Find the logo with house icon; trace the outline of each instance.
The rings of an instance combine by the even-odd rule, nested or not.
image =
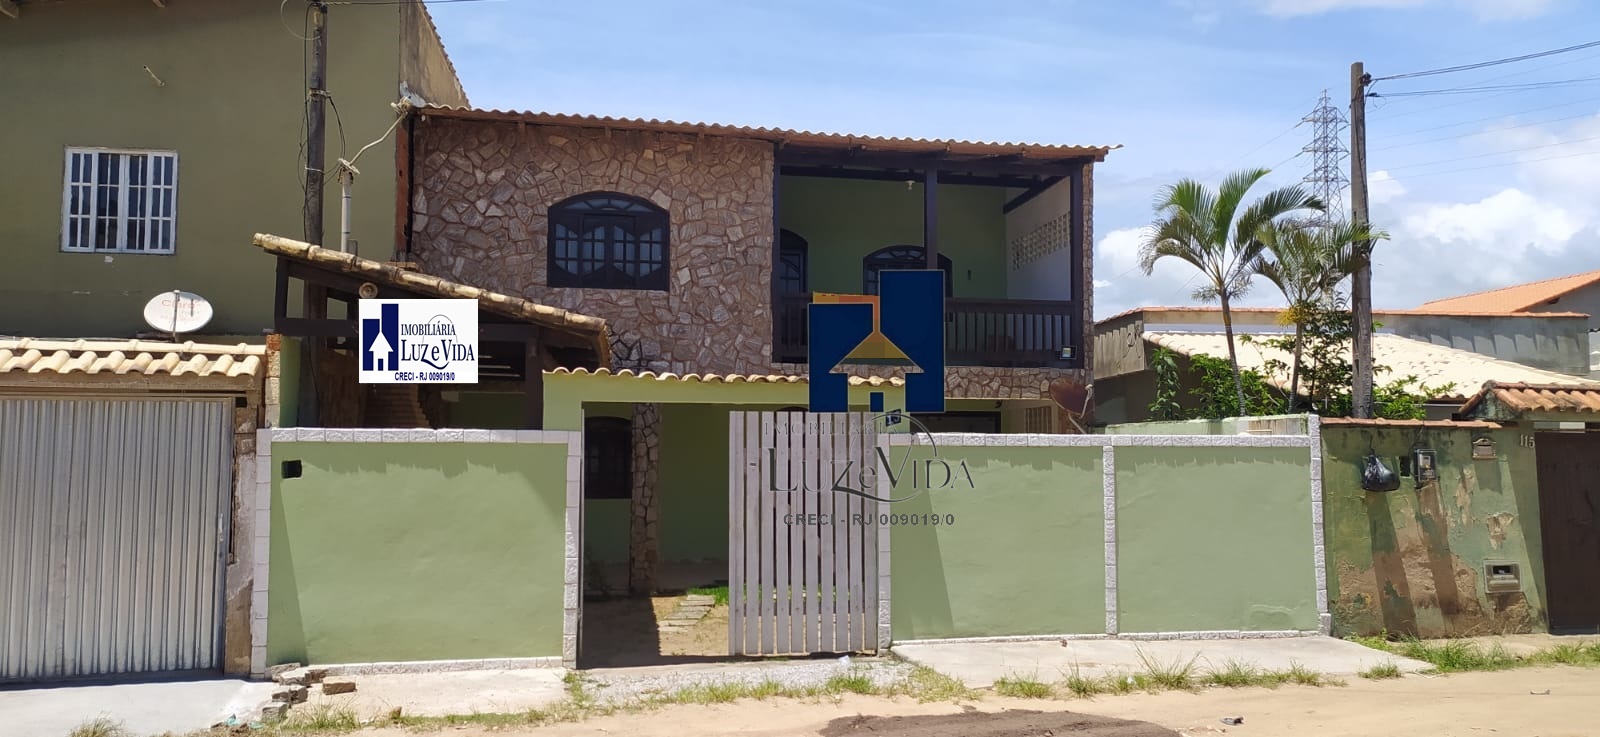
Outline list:
[[[478,343],[477,302],[469,299],[372,300],[364,299],[359,302],[358,342],[360,354],[359,379],[360,383],[476,383]]]
[[[847,365],[898,366],[905,370],[905,413],[943,413],[945,380],[944,272],[939,270],[881,271],[878,296],[815,294],[809,309],[809,409],[813,412],[847,412],[849,380]],[[882,392],[873,392],[869,405],[872,412],[884,412]]]

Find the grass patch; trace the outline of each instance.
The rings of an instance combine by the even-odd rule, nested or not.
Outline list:
[[[1334,679],[1312,670],[1299,663],[1293,663],[1290,669],[1282,673],[1286,682],[1306,686],[1320,687],[1334,685],[1345,685],[1342,681]]]
[[[1418,640],[1408,640],[1397,645],[1397,654],[1431,664],[1442,673],[1478,671],[1494,671],[1510,669],[1519,666],[1518,659],[1509,654],[1501,646],[1496,645],[1486,650],[1472,643],[1460,640],[1437,642]]]
[[[1082,675],[1077,665],[1074,665],[1070,674],[1067,674],[1064,684],[1067,691],[1078,698],[1089,698],[1104,692],[1107,688],[1107,684],[1100,679],[1090,678]]]
[[[1375,665],[1361,672],[1360,677],[1373,680],[1394,679],[1400,678],[1402,675],[1400,668],[1394,663],[1390,662]]]
[[[1049,684],[1033,679],[1016,676],[1009,676],[997,680],[993,685],[994,691],[999,695],[1016,698],[1037,699],[1050,698],[1053,694],[1053,690]]]
[[[1192,690],[1195,686],[1194,680],[1196,656],[1185,662],[1175,660],[1170,664],[1161,662],[1140,649],[1137,653],[1144,668],[1145,686],[1146,690]]]
[[[838,674],[831,677],[824,683],[823,690],[829,694],[850,693],[865,695],[869,695],[879,692],[875,683],[864,673],[854,673]]]
[[[686,594],[691,595],[696,595],[713,596],[715,605],[727,605],[729,602],[729,587],[725,585],[714,587],[696,587],[687,589]]]
[[[124,727],[122,722],[102,717],[81,724],[75,727],[69,732],[68,737],[130,737],[128,730]]]
[[[290,711],[287,719],[277,727],[286,732],[344,732],[357,730],[361,727],[360,720],[354,710],[346,706],[329,703],[298,706]]]
[[[1230,688],[1238,688],[1262,685],[1269,685],[1267,676],[1259,669],[1251,665],[1235,660],[1228,660],[1222,668],[1208,672],[1202,681],[1205,685]]]
[[[922,702],[971,700],[977,696],[975,692],[965,686],[960,680],[944,674],[926,666],[916,665],[908,676],[889,690],[892,695],[904,695],[912,697]]]

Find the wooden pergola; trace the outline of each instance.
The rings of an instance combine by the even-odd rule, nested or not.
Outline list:
[[[277,258],[273,325],[280,335],[326,341],[319,344],[337,350],[355,350],[359,299],[475,299],[479,304],[479,383],[521,384],[524,396],[524,422],[526,429],[542,429],[544,412],[544,371],[560,368],[596,369],[610,366],[609,332],[604,320],[461,284],[350,254],[271,235],[256,234],[254,244]],[[290,282],[300,281],[306,296],[299,314],[291,314]],[[341,304],[344,317],[331,317],[330,307]]]

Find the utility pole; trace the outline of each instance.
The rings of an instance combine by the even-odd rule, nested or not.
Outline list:
[[[1372,244],[1370,240],[1358,244],[1359,262],[1352,279],[1351,294],[1353,318],[1352,355],[1352,415],[1357,418],[1371,418],[1373,414],[1373,380],[1371,274],[1371,256]],[[1364,64],[1358,61],[1351,65],[1350,166],[1352,225],[1363,227],[1369,225],[1365,102],[1371,78],[1364,70]]]
[[[305,113],[307,133],[305,176],[306,181],[304,209],[304,236],[307,243],[322,246],[324,235],[323,215],[324,205],[323,197],[324,183],[325,149],[327,38],[327,6],[320,0],[309,0],[311,12],[311,28],[312,59],[309,74]]]
[[[320,246],[324,240],[325,119],[327,55],[327,4],[322,0],[308,0],[311,14],[310,37],[312,56],[305,102],[305,116],[307,133],[305,170],[304,237],[306,242]],[[300,392],[297,410],[297,424],[304,426],[319,426],[319,394],[317,384],[322,351],[326,350],[327,339],[309,338],[300,364]],[[305,283],[303,290],[303,316],[312,319],[326,318],[327,313],[327,293],[323,287]]]

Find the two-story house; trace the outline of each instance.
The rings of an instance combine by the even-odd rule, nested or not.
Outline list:
[[[254,231],[302,235],[308,75],[312,49],[307,3],[242,0],[155,3],[124,0],[8,0],[0,5],[0,86],[11,109],[27,112],[0,143],[0,198],[7,216],[0,220],[0,245],[8,264],[0,272],[0,335],[128,338],[148,330],[141,312],[152,296],[177,289],[199,293],[216,311],[203,334],[259,340],[272,323],[271,261],[248,245]],[[384,134],[396,120],[402,88],[430,103],[461,105],[467,100],[423,3],[341,4],[328,9],[325,239],[333,244],[340,232],[340,186],[331,176],[337,162]],[[387,259],[396,237],[396,145],[391,135],[361,156],[352,195],[351,231],[359,249]]]
[[[717,384],[733,397],[740,384],[778,383],[831,367],[807,367],[807,306],[815,294],[876,294],[879,273],[900,269],[939,269],[945,274],[946,403],[946,413],[918,416],[931,431],[1057,432],[1051,382],[1087,382],[1090,357],[1093,170],[1109,147],[878,138],[708,124],[436,107],[422,108],[403,136],[411,205],[399,259],[430,275],[603,319],[612,338],[611,365],[573,369],[580,374],[627,374],[652,383]],[[591,555],[602,563],[632,562],[627,577],[636,591],[657,588],[657,565],[709,562],[709,573],[677,579],[663,572],[662,588],[713,580],[726,552],[728,409],[704,402],[631,402],[615,391],[582,407],[590,442],[587,517]],[[521,427],[521,402],[493,400],[478,386],[431,404],[436,425]],[[850,367],[856,376],[898,377],[899,368]],[[803,384],[773,407],[803,406]],[[546,397],[575,390],[548,385]]]

